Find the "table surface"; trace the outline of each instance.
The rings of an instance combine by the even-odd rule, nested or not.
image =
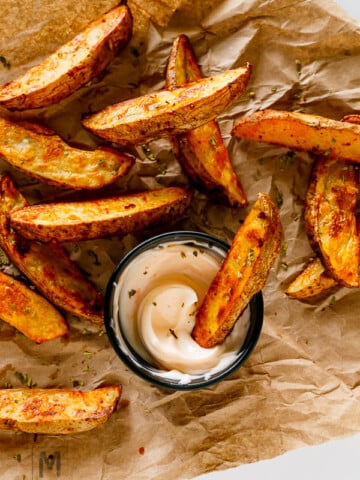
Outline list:
[[[303,448],[289,452],[276,458],[222,471],[209,473],[195,478],[197,480],[257,480],[261,479],[292,480],[337,480],[342,477],[346,480],[360,480],[359,468],[360,434],[343,439],[328,442],[319,446]],[[334,0],[348,15],[360,22],[360,0]]]

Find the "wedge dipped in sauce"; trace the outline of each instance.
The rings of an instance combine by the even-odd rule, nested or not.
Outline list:
[[[266,282],[271,268],[280,250],[282,234],[282,227],[278,209],[267,194],[260,193],[252,208],[239,229],[234,238],[229,251],[219,271],[213,280],[197,313],[194,327],[192,333],[193,338],[202,346],[208,348],[222,343],[233,328],[238,318],[247,306],[254,295],[262,289]]]

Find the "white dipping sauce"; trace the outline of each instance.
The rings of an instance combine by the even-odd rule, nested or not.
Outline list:
[[[167,371],[173,371],[173,378],[181,378],[182,374],[198,375],[215,373],[234,361],[237,352],[244,342],[249,325],[249,306],[236,323],[234,329],[222,344],[211,348],[203,348],[190,336],[194,325],[196,312],[204,297],[212,280],[219,269],[223,258],[220,250],[187,245],[176,242],[171,242],[140,253],[123,271],[116,285],[114,299],[114,315],[121,324],[122,332],[136,351],[150,363]]]

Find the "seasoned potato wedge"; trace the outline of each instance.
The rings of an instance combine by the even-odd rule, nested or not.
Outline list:
[[[10,223],[20,234],[27,238],[39,240],[47,242],[56,240],[60,242],[71,241],[78,241],[116,235],[124,235],[131,232],[137,231],[155,224],[168,222],[181,216],[190,203],[192,196],[190,190],[180,187],[167,187],[114,197],[86,201],[53,203],[29,206],[14,210],[10,214]]]
[[[282,146],[290,148],[324,155],[330,158],[336,158],[360,163],[360,126],[353,123],[334,120],[319,116],[295,112],[280,111],[268,109],[254,113],[237,121],[232,129],[232,135],[250,140]]]
[[[338,286],[338,282],[327,273],[320,259],[321,258],[316,258],[309,262],[305,268],[290,284],[285,291],[285,294],[293,298],[300,300],[307,300],[324,295]]]
[[[132,18],[128,7],[124,5],[118,5],[91,23],[81,32],[51,55],[40,64],[35,66],[19,77],[0,87],[0,105],[10,109],[22,110],[42,107],[59,102],[87,83],[106,68],[121,48],[125,47],[131,38],[132,30]]]
[[[225,197],[230,205],[240,207],[247,206],[248,202],[242,186],[233,168],[227,149],[224,144],[219,127],[215,119],[197,128],[173,137],[172,142],[175,155],[185,172],[196,186],[214,193],[214,198],[221,195]],[[166,73],[166,88],[173,89],[187,83],[200,80],[202,76],[194,52],[187,36],[182,34],[175,39],[169,58]]]
[[[116,104],[108,106],[83,120],[83,125],[95,134],[105,139],[121,145],[131,145],[142,144],[158,137],[181,133],[197,127],[213,119],[236,101],[245,89],[251,75],[251,66],[248,64],[243,67],[226,71],[215,76],[200,80],[172,90],[160,90]]]
[[[74,434],[90,430],[106,422],[117,407],[121,394],[121,386],[107,386],[88,391],[81,391],[62,389],[21,388],[0,390],[0,430],[7,431],[58,435],[59,434]]]
[[[62,315],[43,297],[23,283],[1,272],[0,273],[0,303],[1,305],[0,318],[4,321],[11,325],[36,343],[42,343],[59,337],[68,333],[68,327],[66,322]]]
[[[260,193],[252,208],[235,236],[227,255],[220,269],[214,278],[206,294],[197,314],[192,334],[196,342],[203,347],[210,347],[223,342],[232,329],[235,323],[254,295],[262,289],[266,282],[271,267],[280,250],[282,233],[282,227],[278,209],[267,194]]]
[[[359,238],[357,234],[356,216],[355,211],[359,191],[358,180],[358,172],[352,164],[323,157],[319,157],[315,159],[309,182],[304,215],[305,221],[305,227],[312,246],[321,259],[327,272],[341,285],[348,287],[359,287]]]
[[[97,189],[112,183],[128,172],[134,163],[133,157],[113,149],[102,147],[91,151],[73,147],[67,144],[57,135],[49,129],[27,122],[25,126],[0,117],[0,154],[9,164],[32,177],[48,184],[60,187],[76,189]]]
[[[23,207],[27,205],[27,201],[17,190],[9,175],[4,175],[0,180],[0,245],[13,264],[55,305],[73,315],[87,319],[96,324],[103,325],[103,297],[87,279],[70,259],[64,249],[55,241],[50,244],[43,244],[37,241],[29,241],[12,229],[9,222],[9,214],[14,209]]]

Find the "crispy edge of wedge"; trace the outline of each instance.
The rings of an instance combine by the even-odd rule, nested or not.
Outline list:
[[[306,151],[341,160],[345,160],[360,163],[360,125],[348,122],[339,121],[316,115],[278,110],[267,109],[258,111],[237,120],[231,132],[233,136],[249,140],[281,146],[297,150]]]
[[[170,222],[180,217],[189,205],[192,198],[192,193],[189,189],[180,187],[165,187],[157,189],[119,196],[78,202],[62,202],[27,206],[10,212],[10,224],[15,230],[26,238],[46,242],[56,241],[60,242],[79,241],[107,237],[113,235],[123,235],[143,229],[155,224]]]
[[[223,141],[219,126],[215,119],[188,132],[171,137],[175,156],[194,185],[212,195],[216,199],[224,197],[231,206],[244,207],[249,204],[243,188],[234,170],[226,147]],[[191,44],[187,36],[182,34],[175,39],[169,57],[166,72],[166,88],[171,89],[202,78],[201,71]]]
[[[74,434],[90,430],[102,424],[108,420],[117,407],[121,394],[121,386],[106,386],[87,391],[81,391],[62,389],[50,389],[30,388],[4,389],[0,390],[0,430],[16,432],[23,432],[45,434]]]
[[[109,106],[83,119],[83,126],[96,135],[109,141],[125,146],[138,145],[159,137],[182,133],[208,122],[228,108],[238,99],[245,89],[250,78],[252,67],[247,63],[242,67],[225,71],[216,75],[190,83],[172,90],[163,89]]]
[[[69,332],[68,326],[64,318],[56,308],[45,298],[40,295],[25,284],[0,271],[0,299],[1,307],[0,318],[36,343],[42,343],[63,336]]]
[[[132,30],[132,17],[129,8],[125,5],[117,5],[90,23],[78,34],[43,61],[29,70],[19,77],[0,87],[0,105],[10,109],[22,110],[39,108],[59,102],[87,83],[102,71],[115,57],[121,48],[125,47],[131,38]]]
[[[357,222],[355,212],[359,189],[358,182],[358,173],[352,164],[325,157],[317,157],[314,161],[307,192],[304,213],[305,227],[311,246],[321,259],[328,274],[332,276],[340,285],[350,288],[355,288],[359,286],[359,268],[360,252],[359,238],[357,234]]]
[[[278,209],[267,194],[261,192],[234,238],[227,255],[220,269],[213,280],[207,292],[196,316],[195,323],[192,333],[194,340],[203,347],[208,348],[223,342],[226,337],[231,331],[239,317],[249,303],[252,297],[262,289],[266,282],[271,268],[280,250],[282,235],[282,226]]]
[[[49,244],[44,244],[37,241],[32,241],[25,239],[10,227],[8,215],[12,209],[23,207],[27,205],[27,201],[16,188],[10,176],[6,174],[0,178],[0,245],[10,260],[39,290],[46,297],[55,305],[65,311],[75,316],[86,319],[97,325],[103,325],[103,297],[81,272],[59,243],[53,242]]]
[[[8,163],[20,171],[40,181],[57,187],[64,188],[94,190],[111,184],[128,173],[135,162],[134,158],[130,155],[108,147],[102,146],[92,150],[74,147],[66,143],[54,132],[47,128],[31,122],[15,122],[0,116],[0,135],[3,140],[0,144],[0,155]]]
[[[322,263],[320,258],[316,257],[307,264],[304,269],[288,286],[285,291],[285,294],[290,297],[299,300],[310,300],[319,298],[329,293],[339,286],[338,282],[327,273]]]

